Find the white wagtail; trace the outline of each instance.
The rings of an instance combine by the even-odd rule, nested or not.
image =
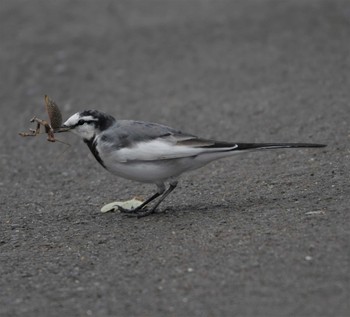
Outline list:
[[[242,151],[287,148],[317,148],[326,146],[322,144],[296,143],[242,143],[224,142],[200,138],[160,124],[128,120],[118,120],[107,114],[94,110],[87,110],[72,115],[62,126],[63,130],[71,131],[81,136],[99,163],[110,172],[127,179],[147,183],[154,183],[157,187],[157,192],[146,200],[138,207],[132,210],[121,209],[130,216],[142,217],[153,213],[160,204],[177,186],[179,174],[199,168],[215,160],[227,157]],[[148,203],[159,198],[152,208],[147,208]],[[167,190],[165,183],[169,183]]]

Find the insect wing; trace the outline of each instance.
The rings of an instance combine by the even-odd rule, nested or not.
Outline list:
[[[61,112],[59,108],[54,101],[50,99],[46,94],[45,96],[45,105],[47,113],[48,113],[50,124],[53,130],[58,129],[62,126],[62,116]]]

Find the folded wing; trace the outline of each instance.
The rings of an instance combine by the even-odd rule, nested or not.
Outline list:
[[[323,147],[319,144],[299,143],[231,143],[199,138],[193,135],[184,133],[180,131],[159,124],[135,121],[121,120],[113,131],[101,136],[101,140],[107,140],[103,146],[108,146],[114,158],[120,162],[137,161],[151,161],[192,157],[205,153],[213,153],[250,150],[287,148],[308,147]]]

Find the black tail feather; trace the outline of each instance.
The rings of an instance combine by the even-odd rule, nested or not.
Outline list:
[[[326,145],[322,144],[302,143],[236,143],[237,147],[233,150],[243,150],[264,149],[270,149],[289,148],[319,148],[326,147]]]

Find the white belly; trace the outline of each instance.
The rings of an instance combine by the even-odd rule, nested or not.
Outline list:
[[[152,183],[158,183],[163,182],[170,178],[179,176],[183,172],[199,168],[214,160],[232,155],[234,152],[224,152],[202,153],[198,155],[165,159],[141,159],[137,160],[136,158],[127,160],[119,155],[118,151],[112,150],[108,147],[105,148],[101,147],[98,150],[105,166],[110,172],[124,178],[141,182]]]
[[[193,158],[186,158],[182,159],[178,159],[155,161],[136,161],[121,163],[112,162],[104,161],[107,168],[110,172],[116,175],[124,178],[141,182],[152,183],[163,182],[171,177],[175,177],[179,175],[186,170],[192,169]]]

